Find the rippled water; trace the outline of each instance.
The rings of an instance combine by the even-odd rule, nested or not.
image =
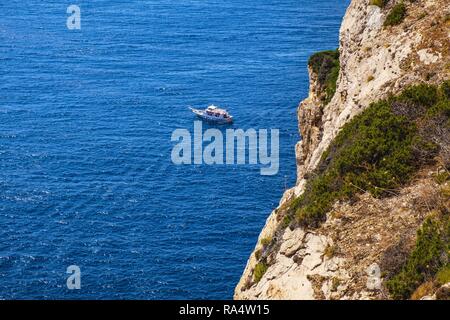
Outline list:
[[[306,64],[308,56],[315,51],[337,47],[339,26],[348,1],[334,0],[313,1],[299,0],[209,0],[159,1],[74,0],[82,9],[82,31],[70,31],[66,29],[67,3],[59,1],[8,0],[0,5],[0,298],[100,298],[180,299],[184,298],[221,299],[230,298],[267,216],[277,204],[285,188],[295,183],[294,145],[298,139],[296,108],[299,101],[306,96],[308,87]],[[172,131],[177,128],[192,129],[194,119],[186,106],[204,106],[210,103],[228,107],[236,119],[235,128],[280,128],[281,167],[277,176],[260,176],[259,166],[174,166],[170,159]],[[65,269],[72,263],[81,267],[81,290],[67,290]]]

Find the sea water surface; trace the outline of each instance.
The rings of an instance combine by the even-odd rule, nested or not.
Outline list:
[[[295,108],[308,91],[307,59],[314,51],[337,48],[338,30],[349,0],[179,0],[107,0],[40,1],[10,0],[0,4],[0,299],[230,299],[269,212],[276,206],[285,188],[294,185],[296,176],[294,147],[299,138]],[[280,172],[274,176],[260,176],[260,165],[173,165],[171,159],[171,133],[179,127],[192,131],[194,118],[186,106],[204,107],[212,103],[229,108],[236,120],[232,128],[280,128]],[[70,31],[66,26],[68,4],[81,6],[81,31]],[[81,267],[81,290],[68,290],[66,269],[70,264]]]

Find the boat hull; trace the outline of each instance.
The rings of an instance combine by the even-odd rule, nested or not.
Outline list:
[[[226,118],[222,118],[208,115],[202,110],[195,109],[191,109],[194,114],[199,118],[205,121],[213,123],[224,124],[229,124],[233,123],[233,119],[232,117]]]

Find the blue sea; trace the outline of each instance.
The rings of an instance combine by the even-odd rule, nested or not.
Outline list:
[[[268,214],[277,206],[283,191],[297,180],[294,147],[299,138],[296,107],[308,91],[307,59],[315,51],[337,48],[339,27],[349,0],[179,0],[107,0],[38,1],[10,0],[0,4],[0,299],[230,299]],[[174,165],[170,157],[173,146],[171,135],[176,128],[192,130],[195,119],[187,106],[205,107],[209,104],[226,107],[236,119],[231,128],[280,129],[280,170],[276,176],[261,176],[260,165]],[[68,30],[66,9],[71,3],[81,7],[81,30]],[[69,290],[66,285],[68,265],[78,265],[81,271],[81,290]]]

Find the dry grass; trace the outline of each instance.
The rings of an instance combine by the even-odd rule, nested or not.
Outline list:
[[[328,244],[324,251],[324,256],[328,259],[330,259],[336,255],[338,251],[338,247],[336,245],[332,245]]]
[[[419,300],[425,296],[430,295],[432,295],[435,289],[434,283],[430,281],[424,283],[416,289],[416,291],[412,294],[411,299],[412,300]]]

